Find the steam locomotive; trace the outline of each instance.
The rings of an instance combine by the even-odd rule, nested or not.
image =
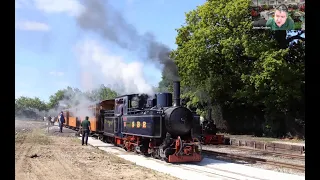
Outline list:
[[[187,108],[180,105],[180,81],[174,83],[174,105],[172,106],[172,93],[158,93],[155,98],[151,99],[147,95],[141,94],[135,94],[125,95],[109,100],[104,100],[88,108],[92,111],[93,116],[89,117],[92,132],[97,135],[101,140],[112,143],[123,148],[127,151],[133,151],[140,154],[163,160],[170,163],[193,162],[199,162],[202,160],[201,151],[201,143],[199,139],[194,137],[193,129],[200,130],[196,127],[194,114]],[[66,126],[74,129],[78,129],[82,118],[74,116],[81,108],[77,109],[69,109],[65,111],[66,122]]]
[[[224,135],[218,134],[217,133],[217,128],[213,121],[211,117],[211,112],[210,110],[208,114],[209,116],[209,120],[205,120],[201,121],[199,115],[195,114],[194,115],[193,132],[193,136],[198,138],[201,142],[201,144],[206,145],[229,145],[230,143],[230,138],[226,138]]]

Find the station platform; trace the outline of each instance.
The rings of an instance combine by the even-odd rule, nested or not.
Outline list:
[[[93,138],[89,137],[88,142],[91,145],[102,150],[115,155],[124,159],[132,162],[138,165],[164,173],[166,173],[178,178],[186,180],[192,180],[197,179],[208,180],[212,179],[217,180],[227,180],[231,179],[246,180],[281,180],[285,179],[296,180],[304,180],[306,177],[295,175],[268,170],[232,163],[206,158],[204,158],[201,162],[197,163],[187,164],[172,164],[162,161],[151,158],[146,157],[132,153],[129,153],[122,149]]]

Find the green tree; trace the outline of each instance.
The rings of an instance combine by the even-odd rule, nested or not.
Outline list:
[[[69,108],[73,106],[77,106],[79,103],[83,103],[83,102],[87,103],[102,100],[115,98],[118,94],[114,91],[109,88],[104,86],[105,85],[101,85],[100,87],[91,91],[85,92],[83,92],[76,88],[67,87],[66,89],[58,90],[55,94],[50,96],[48,106],[50,109]]]
[[[25,97],[23,96],[16,99],[15,100],[15,115],[29,118],[37,118],[41,115],[43,115],[44,114],[39,112],[44,112],[49,109],[48,108],[46,103],[42,101],[38,98],[37,97],[33,98]]]
[[[22,96],[15,100],[15,106],[16,110],[25,109],[27,108],[32,109],[36,109],[40,111],[42,111],[47,110],[47,106],[45,102],[41,101],[38,97],[32,98]]]
[[[59,103],[59,101],[63,100],[65,97],[65,90],[58,90],[57,92],[49,97],[49,101],[48,106],[50,109],[54,109],[58,107]]]
[[[159,92],[169,92],[173,93],[173,82],[168,79],[167,79],[165,75],[163,75],[164,72],[162,72],[162,77],[161,81],[159,82],[158,87],[156,90]]]
[[[102,84],[100,87],[91,91],[86,93],[87,97],[89,98],[93,101],[99,101],[103,100],[110,99],[114,98],[118,96],[118,93],[114,91],[107,87],[106,87]]]
[[[301,62],[302,55],[300,53],[292,65],[288,60],[293,57],[296,50],[280,49],[276,41],[272,39],[274,32],[255,30],[252,27],[252,22],[249,10],[251,0],[209,0],[186,14],[186,24],[177,30],[178,34],[176,38],[177,49],[172,52],[171,57],[178,64],[182,87],[186,91],[195,91],[198,93],[184,93],[190,100],[189,106],[193,105],[203,110],[204,105],[218,104],[222,106],[223,116],[228,122],[229,130],[238,131],[251,131],[243,127],[261,130],[261,125],[264,120],[265,114],[284,114],[287,110],[291,102],[297,102],[294,104],[301,104],[301,90],[302,80],[304,77],[304,66]]]
[[[74,88],[68,87],[64,89],[58,91],[49,97],[49,102],[45,103],[38,98],[21,97],[15,100],[15,112],[16,116],[21,116],[31,118],[36,118],[40,116],[43,116],[47,114],[54,115],[58,114],[58,111],[68,108],[76,106],[80,104],[84,105],[87,104],[93,103],[97,101],[114,98],[119,95],[114,91],[102,85],[100,87],[91,91],[87,92],[81,92],[78,88]]]

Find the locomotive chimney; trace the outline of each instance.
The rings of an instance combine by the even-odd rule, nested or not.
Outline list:
[[[180,106],[180,81],[174,81],[173,84],[174,101],[175,106]]]

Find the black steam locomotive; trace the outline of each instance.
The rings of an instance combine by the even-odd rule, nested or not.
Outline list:
[[[194,134],[201,134],[201,129],[199,121],[199,116],[194,115],[189,109],[180,105],[180,82],[174,82],[174,105],[172,105],[172,93],[160,93],[156,94],[155,98],[151,98],[144,94],[136,94],[124,95],[113,99],[105,100],[85,108],[93,113],[88,117],[91,124],[91,128],[93,135],[97,135],[101,140],[112,143],[123,148],[128,151],[132,151],[149,156],[171,162],[198,162],[202,160],[201,153],[201,144]],[[76,115],[85,109],[78,107],[65,110],[66,126],[73,129],[79,129],[82,118]]]
[[[174,105],[172,106],[172,93],[157,93],[155,98],[151,99],[146,95],[141,95],[135,94],[122,96],[114,99],[115,105],[113,110],[103,110],[103,104],[101,104],[101,114],[99,118],[105,120],[99,124],[103,123],[103,127],[101,130],[101,137],[105,140],[122,147],[128,151],[132,151],[170,162],[197,162],[203,160],[200,154],[201,148],[198,138],[193,138],[192,133],[194,122],[194,115],[189,109],[180,105],[180,82],[174,82]]]

